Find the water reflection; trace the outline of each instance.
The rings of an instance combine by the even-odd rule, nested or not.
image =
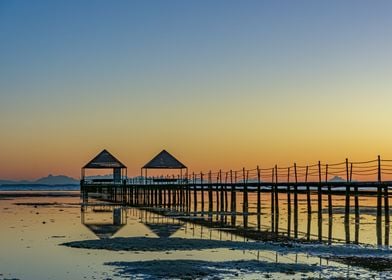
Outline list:
[[[111,250],[118,251],[131,251],[164,253],[169,251],[184,252],[206,250],[220,257],[225,255],[229,258],[240,252],[250,255],[246,258],[256,260],[257,264],[248,260],[241,263],[246,266],[251,265],[246,273],[258,272],[254,269],[253,264],[263,266],[279,268],[275,272],[285,271],[284,267],[292,267],[295,273],[299,271],[294,264],[299,264],[300,267],[309,268],[313,272],[323,270],[322,266],[342,266],[339,262],[346,262],[351,264],[364,262],[363,257],[356,260],[347,258],[346,255],[369,255],[379,253],[372,249],[338,246],[310,245],[267,242],[257,242],[249,241],[248,237],[266,234],[260,231],[250,229],[246,231],[221,223],[221,211],[217,218],[216,211],[207,214],[215,219],[211,222],[199,216],[189,215],[181,215],[177,212],[154,208],[130,208],[115,206],[86,206],[82,207],[82,223],[102,239],[75,241],[69,242],[65,245],[78,248]],[[120,263],[126,266],[120,265],[124,272],[129,272],[139,268],[143,270],[142,266],[154,265],[154,269],[158,269],[162,263],[155,261]],[[206,261],[203,259],[194,261],[201,266],[210,265],[218,269],[224,262],[212,260]],[[306,234],[307,239],[319,239],[311,233],[312,215],[306,213],[308,226]],[[139,235],[130,234],[127,230],[118,233],[123,226],[144,228],[144,232],[139,231]],[[329,216],[328,221],[328,243],[332,243],[333,216]],[[278,228],[274,236],[279,238],[288,237],[288,232]],[[187,264],[189,262],[177,258],[167,263]],[[227,260],[227,269],[232,269],[235,261]],[[331,252],[340,257],[330,260]],[[329,274],[324,271],[319,274],[321,278]],[[117,218],[120,212],[121,219]],[[316,262],[320,266],[314,266]],[[277,224],[282,224],[279,220]],[[153,237],[149,236],[153,232]]]
[[[226,192],[224,188],[218,192],[210,186],[206,186],[199,193],[191,192],[184,195],[186,202],[177,206],[183,199],[171,197],[175,191],[168,195],[169,191],[161,191],[163,197],[156,200],[157,203],[141,204],[136,206],[162,210],[162,214],[166,216],[165,212],[171,212],[194,218],[200,224],[209,227],[223,227],[238,232],[242,231],[252,238],[263,240],[295,240],[324,242],[330,244],[338,242],[358,244],[384,245],[389,246],[390,231],[389,226],[389,215],[385,215],[385,219],[379,215],[380,211],[375,196],[351,197],[348,205],[354,207],[347,207],[347,197],[333,194],[303,193],[251,193],[245,194],[234,189]],[[171,203],[167,204],[168,198],[172,198]],[[165,203],[160,206],[159,201]],[[190,197],[193,201],[189,202]]]
[[[185,225],[185,222],[179,221],[173,218],[157,215],[147,211],[140,211],[140,219],[143,224],[153,233],[160,238],[168,238],[175,234],[177,231]]]
[[[106,239],[110,238],[116,234],[121,229],[127,224],[127,213],[126,209],[122,207],[118,207],[107,205],[93,205],[89,206],[84,204],[81,208],[81,223],[85,226],[99,238],[102,239]]]

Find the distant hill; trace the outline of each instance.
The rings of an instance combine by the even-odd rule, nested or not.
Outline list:
[[[0,185],[6,184],[10,184],[15,183],[14,181],[8,180],[0,180]]]
[[[46,177],[45,177],[32,181],[23,180],[19,181],[5,180],[0,180],[0,185],[30,185],[28,184],[35,185],[33,184],[40,185],[77,185],[80,183],[79,180],[74,179],[74,178],[63,175],[52,175],[50,174]]]
[[[35,184],[57,185],[78,184],[79,184],[79,181],[75,179],[64,175],[60,175],[54,176],[50,174],[46,177],[41,178],[33,182]]]
[[[335,176],[328,181],[330,182],[346,182],[346,180],[339,176]]]

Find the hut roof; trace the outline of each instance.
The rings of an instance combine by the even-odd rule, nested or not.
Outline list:
[[[186,168],[186,166],[169,153],[165,150],[163,150],[157,155],[156,155],[153,159],[143,166],[143,168],[154,169],[179,169]]]
[[[127,167],[105,149],[101,152],[94,158],[83,167],[86,168],[94,168],[98,169],[102,168],[125,168]]]

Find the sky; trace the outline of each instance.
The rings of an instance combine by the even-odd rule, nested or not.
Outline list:
[[[225,169],[253,168],[257,165],[266,166],[314,163],[318,160],[325,162],[339,162],[347,158],[354,160],[369,160],[378,157],[392,159],[392,30],[392,1],[313,1],[270,0],[156,1],[54,1],[0,0],[0,179],[31,179],[53,174],[63,174],[79,178],[81,167],[105,147],[127,165],[129,175],[139,175],[140,167],[165,148],[194,171]]]

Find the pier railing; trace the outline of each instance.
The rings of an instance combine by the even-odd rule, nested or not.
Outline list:
[[[277,165],[267,168],[259,166],[252,169],[228,170],[221,170],[198,172],[193,172],[183,175],[171,176],[141,177],[127,178],[127,183],[138,184],[161,184],[177,182],[178,183],[199,183],[207,181],[213,183],[254,183],[258,182],[271,183],[285,183],[338,182],[371,182],[392,181],[392,160],[381,159],[379,156],[377,159],[366,161],[351,161],[347,160],[336,163],[324,163],[320,161],[310,165],[298,165],[294,162],[292,165],[283,167]]]

